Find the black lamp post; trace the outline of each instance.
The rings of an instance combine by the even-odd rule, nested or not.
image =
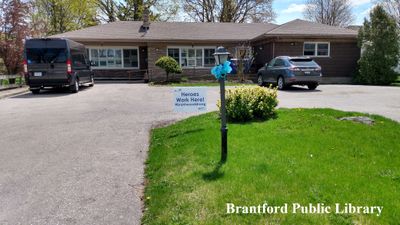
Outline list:
[[[225,79],[227,74],[222,74],[220,78],[219,77],[220,88],[221,108],[220,106],[221,122],[221,162],[225,162],[227,159],[227,134],[228,130],[226,124],[226,116],[225,95]],[[223,65],[227,60],[230,53],[223,47],[221,45],[220,48],[219,46],[214,54],[215,60],[217,65]]]

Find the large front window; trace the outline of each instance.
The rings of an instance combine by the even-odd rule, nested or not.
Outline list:
[[[139,66],[138,61],[139,63],[138,48],[90,48],[89,55],[90,59],[94,65],[93,68],[138,68]]]
[[[211,67],[215,65],[215,60],[213,55],[215,51],[215,48],[199,47],[192,48],[188,47],[172,47],[167,49],[167,55],[173,58],[183,67]]]

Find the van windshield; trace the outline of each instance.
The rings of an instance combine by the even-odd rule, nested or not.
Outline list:
[[[27,63],[30,64],[55,63],[66,63],[67,59],[67,53],[65,48],[27,48],[26,51],[27,59]]]
[[[310,59],[304,59],[298,58],[300,59],[292,59],[291,58],[290,63],[296,66],[309,67],[314,67],[318,66],[317,64],[314,60]]]

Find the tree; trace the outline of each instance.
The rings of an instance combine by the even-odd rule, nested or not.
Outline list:
[[[354,17],[352,13],[352,9],[351,4],[349,0],[307,0],[306,4],[306,8],[304,12],[304,18],[308,20],[328,25],[335,26],[345,27],[349,25],[354,21]]]
[[[184,12],[188,15],[194,20],[200,22],[233,22],[237,23],[252,22],[270,22],[274,20],[275,16],[272,7],[273,0],[183,0],[183,6]]]
[[[166,21],[176,16],[179,9],[178,0],[119,0],[121,1],[113,0],[95,0],[97,6],[99,10],[99,14],[98,16],[100,21],[109,23],[110,22],[114,22],[118,20],[123,21],[137,21],[142,20],[143,12],[146,7],[149,11],[151,20],[159,20]]]
[[[166,81],[170,80],[169,79],[169,74],[172,73],[182,73],[182,70],[177,61],[173,58],[169,56],[163,56],[159,58],[155,63],[156,66],[161,68],[165,70],[166,74]]]
[[[379,1],[385,10],[392,16],[393,16],[397,23],[398,27],[400,27],[400,0],[381,0]]]
[[[145,8],[149,8],[148,9],[156,4],[157,0],[126,0],[117,4],[117,18],[122,21],[137,21],[142,20],[142,14]],[[159,15],[154,13],[150,10],[150,16],[151,20],[156,20]]]
[[[99,16],[101,21],[109,23],[110,22],[115,22],[116,20],[117,9],[116,8],[116,2],[113,0],[97,0],[96,3],[96,4],[100,11],[100,15]]]
[[[21,72],[23,58],[24,40],[29,34],[30,30],[27,21],[28,8],[28,4],[21,0],[0,0],[0,58],[2,58],[8,74],[16,74]]]
[[[96,4],[95,0],[34,0],[34,5],[37,12],[35,16],[39,19],[43,21],[47,24],[47,35],[62,33],[69,31],[75,30],[98,24],[96,17]]]
[[[399,57],[399,50],[398,33],[395,20],[387,14],[381,5],[379,5],[374,8],[370,14],[370,21],[366,20],[365,19],[363,27],[359,30],[359,45],[363,51],[360,59],[358,63],[359,65],[359,71],[356,77],[356,81],[367,84],[387,85],[395,81],[397,77],[397,73],[392,69],[397,65]]]

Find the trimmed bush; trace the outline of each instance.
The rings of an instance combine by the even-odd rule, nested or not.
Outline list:
[[[226,107],[227,117],[229,121],[236,122],[244,122],[249,121],[255,119],[266,120],[272,118],[275,114],[275,109],[278,103],[277,96],[277,88],[249,87],[239,87],[241,88],[229,89],[226,92]],[[220,107],[220,102],[218,102],[218,107]]]
[[[182,70],[177,61],[173,58],[169,56],[163,56],[159,58],[155,63],[156,66],[161,68],[165,70],[166,74],[166,79],[168,82],[168,77],[170,73],[182,73]]]

